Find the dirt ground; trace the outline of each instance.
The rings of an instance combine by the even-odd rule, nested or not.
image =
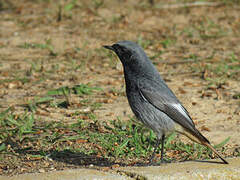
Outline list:
[[[82,83],[89,83],[93,86],[102,88],[103,92],[97,94],[93,99],[102,103],[102,107],[95,111],[98,121],[106,121],[118,118],[126,120],[132,115],[125,96],[115,96],[114,93],[124,94],[124,81],[121,64],[116,56],[102,48],[102,45],[111,44],[120,40],[130,40],[140,42],[155,64],[168,84],[172,89],[191,115],[198,128],[213,144],[217,144],[230,136],[227,146],[229,153],[239,148],[240,136],[240,99],[235,97],[240,91],[240,10],[240,3],[224,4],[222,0],[212,4],[204,4],[181,6],[185,1],[156,1],[152,4],[146,0],[124,0],[114,1],[110,0],[80,1],[38,1],[23,0],[19,1],[13,1],[1,0],[0,5],[0,112],[14,105],[16,112],[22,112],[24,108],[17,105],[25,103],[37,96],[42,96],[49,90],[65,86],[72,86]],[[48,112],[39,110],[39,116],[46,121],[57,120],[67,122],[73,121],[69,114],[75,111],[88,110],[73,106],[65,110],[48,107]],[[73,104],[79,100],[76,95],[69,98]]]

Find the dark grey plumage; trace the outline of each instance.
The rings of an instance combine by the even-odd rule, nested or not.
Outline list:
[[[177,126],[182,127],[182,130],[177,130],[181,133],[187,136],[193,140],[197,142],[205,145],[209,147],[222,159],[224,163],[227,163],[215,149],[211,146],[209,141],[195,128],[195,125],[186,109],[182,105],[175,95],[169,88],[161,77],[159,73],[147,56],[141,47],[135,43],[130,41],[121,41],[111,46],[103,46],[106,48],[114,51],[118,56],[123,64],[125,81],[126,85],[126,92],[129,103],[132,110],[137,118],[150,128],[157,134],[158,139],[157,146],[162,138],[162,149],[161,160],[163,160],[163,152],[164,138],[166,134],[175,130]],[[154,157],[154,153],[151,159]]]

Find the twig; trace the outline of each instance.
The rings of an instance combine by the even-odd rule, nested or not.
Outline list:
[[[60,22],[62,19],[62,5],[60,3],[58,7],[57,21],[58,22]]]
[[[197,60],[190,60],[192,59],[188,60],[184,60],[172,61],[161,61],[156,63],[161,64],[166,64],[170,65],[177,64],[192,63],[198,63],[203,61],[204,59],[204,63],[210,63],[213,61],[211,60],[205,60],[208,58],[201,58],[200,60],[200,58]],[[227,63],[228,66],[240,66],[240,62],[234,62],[232,63]],[[181,58],[183,57],[178,57]]]
[[[158,4],[157,3],[156,8],[161,9],[175,9],[179,8],[192,7],[205,6],[209,6],[213,7],[223,5],[223,3],[219,2],[195,2],[191,3],[186,3],[170,4]]]
[[[175,75],[187,75],[198,76],[203,72],[197,72],[188,71],[184,72],[173,72],[165,73],[161,73],[162,76]]]
[[[185,60],[183,61],[161,61],[156,63],[161,64],[170,64],[168,65],[178,64],[191,63],[197,62],[194,60]]]

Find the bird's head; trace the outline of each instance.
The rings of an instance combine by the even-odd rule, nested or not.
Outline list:
[[[107,45],[103,46],[104,48],[109,49],[115,52],[118,56],[124,66],[129,66],[130,64],[134,64],[138,63],[146,58],[146,55],[141,47],[135,43],[131,41],[120,41],[110,46]]]
[[[116,43],[111,46],[105,46],[103,47],[113,51],[117,54],[123,65],[124,69],[125,76],[131,77],[135,77],[139,76],[153,78],[155,77],[155,74],[159,74],[157,70],[154,66],[141,47],[135,43],[130,41],[121,41]],[[131,75],[128,74],[133,74]]]

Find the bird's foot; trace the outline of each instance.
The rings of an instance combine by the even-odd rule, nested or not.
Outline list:
[[[163,159],[162,158],[160,162],[157,162],[149,161],[148,166],[159,166],[164,164],[171,163],[171,161],[169,160]]]
[[[140,167],[144,167],[149,166],[149,163],[135,163],[134,166]]]
[[[163,159],[161,160],[161,164],[164,164],[171,163],[171,160]]]

